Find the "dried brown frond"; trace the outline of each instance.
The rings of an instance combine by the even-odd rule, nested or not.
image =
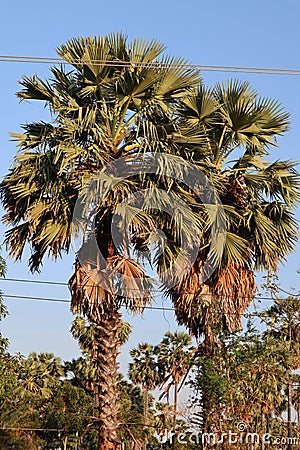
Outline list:
[[[229,265],[218,274],[217,274],[207,282],[202,283],[202,271],[203,263],[198,259],[189,274],[184,277],[173,289],[171,293],[172,300],[175,308],[178,322],[183,325],[187,325],[191,333],[197,336],[204,335],[208,340],[215,332],[228,331],[232,332],[241,328],[241,319],[247,308],[253,300],[256,290],[256,285],[253,272],[249,269],[242,266],[236,263]]]
[[[122,297],[125,304],[132,312],[143,312],[144,306],[152,300],[151,290],[152,286],[150,279],[146,276],[145,271],[141,265],[135,260],[129,257],[115,256],[108,259],[112,269],[112,276],[116,276],[117,284],[117,293],[119,297]]]
[[[152,300],[151,293],[151,284],[143,269],[135,260],[120,256],[114,256],[107,258],[107,263],[105,269],[100,269],[100,265],[96,260],[95,256],[90,253],[91,259],[87,259],[89,249],[87,245],[85,252],[86,260],[79,262],[78,260],[75,265],[75,271],[68,283],[71,293],[71,308],[74,313],[80,313],[86,316],[90,320],[97,321],[101,316],[112,308],[121,307],[121,302],[133,312],[143,312],[144,306]]]
[[[198,259],[192,268],[189,274],[185,275],[177,285],[171,290],[171,296],[175,309],[178,322],[182,325],[187,325],[191,333],[198,336],[206,331],[210,321],[209,306],[211,301],[208,288],[203,282],[202,268],[203,266],[202,260]]]
[[[115,295],[111,294],[112,288],[108,274],[103,270],[92,269],[89,267],[81,265],[77,260],[75,267],[75,271],[69,281],[69,288],[71,292],[71,309],[73,313],[85,315],[90,321],[98,321],[103,313],[108,310],[110,306],[116,306],[116,300]]]
[[[234,331],[242,328],[241,320],[244,313],[253,300],[256,290],[256,285],[253,271],[238,264],[234,263],[226,267],[217,278],[217,281],[214,287],[214,293],[216,297],[220,299],[222,313],[224,316],[224,323],[225,321],[227,331]]]

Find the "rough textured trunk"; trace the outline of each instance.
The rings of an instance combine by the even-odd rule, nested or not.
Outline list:
[[[117,373],[118,367],[117,359],[119,344],[119,330],[121,325],[119,309],[120,305],[120,298],[115,292],[116,273],[120,275],[126,274],[127,278],[145,280],[145,273],[134,260],[116,255],[114,245],[110,234],[101,233],[97,236],[97,246],[92,238],[83,243],[78,255],[75,266],[75,271],[69,281],[69,287],[72,295],[71,308],[73,313],[84,315],[92,325],[94,335],[91,343],[87,342],[87,350],[91,355],[96,372],[94,385],[95,401],[97,412],[95,421],[98,425],[99,434],[97,450],[114,450],[121,446],[117,439],[119,404],[118,377]],[[125,298],[131,289],[140,289],[140,284],[133,281],[129,288],[121,293]],[[107,217],[105,223],[101,225],[102,231],[111,227],[111,217]],[[142,305],[148,301],[149,295],[139,300]],[[101,250],[101,258],[96,246]]]
[[[97,367],[97,375],[95,385],[95,402],[98,412],[98,424],[99,428],[98,443],[98,450],[111,450],[116,448],[118,444],[117,441],[118,419],[119,407],[118,381],[117,372],[119,366],[117,362],[118,350],[119,344],[118,331],[120,327],[120,315],[116,309],[114,311],[110,311],[105,314],[101,314],[101,319],[98,318],[96,324],[96,350],[93,357]]]

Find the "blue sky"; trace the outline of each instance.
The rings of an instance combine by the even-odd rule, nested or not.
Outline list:
[[[236,65],[252,67],[275,67],[300,69],[299,52],[299,27],[300,5],[299,0],[254,0],[247,2],[236,0],[206,2],[199,0],[188,0],[181,2],[166,0],[143,2],[134,0],[129,2],[117,0],[110,2],[97,1],[53,0],[49,3],[32,0],[17,2],[1,0],[0,55],[19,55],[55,57],[55,47],[73,37],[124,31],[130,38],[139,37],[160,39],[167,47],[167,53],[176,56],[184,56],[193,63],[204,65]],[[68,333],[72,318],[67,305],[14,299],[4,299],[11,315],[3,324],[3,332],[11,341],[11,350],[26,354],[31,351],[51,351],[66,360],[79,354],[76,343]],[[22,76],[37,73],[44,78],[49,74],[47,65],[29,64],[1,63],[0,78],[1,101],[0,106],[1,117],[0,134],[1,155],[0,176],[5,175],[16,151],[14,143],[9,142],[9,131],[19,131],[21,123],[47,118],[47,112],[39,105],[18,102],[14,94],[18,88],[17,82]],[[205,83],[210,85],[233,77],[249,81],[262,96],[274,97],[282,103],[291,114],[291,131],[279,141],[280,147],[271,154],[275,158],[299,160],[300,126],[300,110],[299,106],[300,76],[290,76],[239,74],[203,72]],[[141,341],[158,342],[169,326],[173,331],[176,327],[172,313],[147,312],[144,318],[133,318],[134,332],[124,351]],[[0,287],[4,293],[9,294],[69,298],[67,287],[33,285],[0,281]],[[72,272],[73,255],[71,255],[58,262],[46,261],[40,276],[35,275],[35,279],[66,281]],[[300,289],[300,277],[297,273],[299,258],[299,246],[289,258],[285,267],[280,269],[280,277],[283,287]],[[8,278],[34,278],[29,274],[25,258],[21,264],[8,261]],[[0,240],[3,240],[4,226],[0,227]]]

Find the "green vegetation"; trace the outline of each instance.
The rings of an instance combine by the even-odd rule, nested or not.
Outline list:
[[[218,334],[212,357],[203,352],[203,344],[197,348],[191,347],[190,337],[182,332],[167,333],[155,347],[147,343],[140,344],[130,352],[133,359],[128,371],[131,383],[118,374],[118,387],[120,402],[118,442],[127,448],[140,448],[159,449],[184,448],[195,450],[195,437],[213,433],[217,440],[231,432],[238,433],[238,424],[245,424],[245,431],[262,436],[268,433],[273,437],[300,439],[299,367],[300,343],[300,308],[298,298],[288,297],[284,299],[275,298],[273,305],[259,313],[258,317],[264,326],[263,331],[257,331],[250,319],[242,333]],[[27,358],[11,356],[5,348],[0,356],[2,371],[0,382],[0,398],[1,448],[16,448],[22,450],[34,450],[60,447],[65,450],[96,450],[98,446],[97,431],[95,427],[97,416],[92,379],[87,373],[91,365],[88,353],[77,360],[63,363],[52,354],[30,354]],[[184,386],[188,391],[185,402],[178,402],[177,392]],[[168,401],[162,404],[158,399],[159,395],[152,396],[150,391],[155,390]],[[233,446],[225,438],[222,449],[229,449]],[[247,448],[244,440],[234,447],[241,450]],[[271,439],[268,449],[277,449]],[[201,448],[210,448],[205,440]],[[175,435],[166,435],[175,429]],[[185,444],[179,438],[184,435]]]

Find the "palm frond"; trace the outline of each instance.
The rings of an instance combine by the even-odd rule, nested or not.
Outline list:
[[[42,100],[48,102],[52,102],[55,96],[55,94],[49,83],[42,81],[37,75],[30,77],[25,76],[19,84],[23,87],[22,91],[17,92],[17,96],[22,100]]]

